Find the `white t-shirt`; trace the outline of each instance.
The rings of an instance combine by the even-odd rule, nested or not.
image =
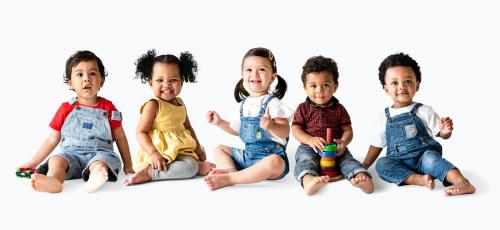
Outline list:
[[[440,131],[440,119],[437,113],[433,110],[431,106],[423,105],[418,108],[416,115],[421,119],[426,129],[428,134],[432,137],[437,136]],[[385,110],[377,116],[377,120],[375,124],[373,135],[371,139],[371,145],[375,147],[382,148],[387,147],[386,136],[386,124],[387,120],[385,114]],[[389,107],[389,113],[391,117],[410,112],[413,107],[418,103],[414,101],[412,104],[406,107],[399,108],[395,109]]]
[[[285,118],[290,122],[291,118],[293,114],[293,111],[285,105],[275,96],[268,104],[269,109],[269,113],[272,119],[277,118]],[[247,116],[253,117],[258,116],[261,107],[264,102],[270,95],[268,94],[259,97],[253,98],[249,97],[244,101],[243,108],[243,117],[249,117]],[[237,112],[233,115],[233,119],[230,123],[230,127],[235,131],[239,132],[240,128],[240,113],[241,101],[238,105]],[[286,139],[278,137],[269,131],[271,139],[283,145],[287,144],[286,143]]]

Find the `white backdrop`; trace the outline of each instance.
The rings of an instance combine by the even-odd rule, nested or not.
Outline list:
[[[184,1],[78,1],[3,1],[0,5],[0,74],[3,84],[0,93],[3,108],[0,117],[2,142],[1,179],[3,183],[0,209],[4,216],[0,228],[85,229],[90,227],[151,228],[189,228],[200,227],[230,229],[274,228],[279,229],[367,227],[395,229],[402,227],[412,229],[451,227],[462,229],[479,226],[496,226],[492,210],[498,210],[498,183],[496,166],[499,159],[495,142],[499,136],[497,100],[500,26],[499,6],[492,1],[414,1],[330,1],[276,2],[256,0],[250,1]],[[214,108],[226,119],[230,118],[236,105],[232,95],[234,86],[240,77],[241,60],[246,50],[259,46],[268,48],[276,55],[278,72],[289,83],[289,89],[283,101],[293,110],[306,97],[300,78],[302,66],[309,57],[322,54],[337,61],[340,73],[340,85],[336,95],[351,114],[355,136],[349,147],[357,159],[362,161],[368,148],[370,131],[376,114],[391,103],[378,82],[378,66],[385,57],[396,52],[408,53],[419,62],[422,72],[422,85],[414,100],[431,105],[441,116],[449,116],[454,120],[455,130],[451,140],[441,140],[446,158],[459,167],[477,188],[476,195],[447,198],[442,195],[444,188],[439,184],[433,192],[417,186],[398,187],[381,181],[372,168],[376,189],[374,194],[366,195],[354,188],[346,181],[330,184],[313,197],[306,197],[291,172],[284,180],[226,188],[210,193],[200,177],[192,180],[159,182],[132,187],[122,187],[123,175],[117,183],[106,184],[97,194],[85,194],[82,180],[66,181],[64,192],[56,195],[35,193],[30,190],[28,180],[14,178],[15,167],[30,159],[49,132],[48,124],[60,103],[75,95],[62,82],[66,59],[77,50],[89,49],[101,58],[110,75],[99,95],[113,101],[124,114],[124,126],[134,158],[136,154],[135,127],[139,117],[139,107],[151,94],[149,87],[134,78],[135,60],[149,49],[156,48],[159,54],[190,51],[199,63],[198,84],[184,84],[181,96],[186,103],[190,119],[200,140],[207,150],[208,159],[213,161],[212,151],[217,144],[241,145],[239,140],[205,123],[205,112]],[[297,143],[292,137],[288,150],[292,171]]]

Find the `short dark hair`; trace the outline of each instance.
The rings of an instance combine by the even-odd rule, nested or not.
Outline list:
[[[306,62],[303,67],[303,71],[301,77],[304,87],[306,84],[307,80],[306,76],[310,73],[318,73],[324,71],[325,71],[331,74],[333,82],[334,81],[337,85],[339,76],[337,63],[332,59],[319,55],[321,56],[316,56],[309,58]]]
[[[385,76],[387,69],[394,67],[402,66],[405,67],[411,67],[416,76],[416,78],[417,82],[421,82],[421,73],[420,68],[417,62],[408,55],[403,53],[398,53],[389,56],[383,60],[379,67],[379,79],[383,87],[385,84]]]
[[[89,61],[94,60],[97,62],[99,71],[102,79],[104,79],[107,75],[107,73],[103,64],[100,58],[90,51],[86,50],[82,50],[84,51],[78,51],[74,54],[66,61],[66,65],[65,74],[63,75],[64,83],[68,83],[71,78],[71,76],[72,68],[79,64],[81,62],[85,62]]]

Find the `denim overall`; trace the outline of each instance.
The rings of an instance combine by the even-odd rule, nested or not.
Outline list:
[[[121,168],[121,161],[119,157],[113,150],[113,140],[107,112],[102,109],[91,108],[86,106],[74,106],[78,99],[74,98],[69,102],[74,108],[65,119],[61,132],[60,153],[54,155],[62,157],[66,160],[69,166],[68,170],[66,174],[66,179],[77,179],[82,178],[86,181],[89,175],[89,167],[92,162],[99,160],[107,164],[109,173],[109,181],[116,181],[119,172]],[[48,170],[48,160],[45,164],[41,165],[37,171],[45,175]]]
[[[245,149],[243,150],[232,148],[232,158],[235,164],[237,170],[241,170],[250,167],[262,159],[273,154],[279,155],[285,162],[285,168],[283,174],[278,179],[283,177],[289,172],[289,162],[285,151],[286,147],[271,139],[268,132],[260,127],[260,121],[264,114],[268,104],[275,96],[271,95],[265,100],[260,109],[258,116],[254,117],[243,117],[243,105],[245,100],[242,101],[240,109],[240,122],[241,122],[239,134],[240,138],[245,144]]]
[[[417,103],[410,112],[398,115],[391,118],[389,112],[389,108],[384,109],[387,120],[386,129],[387,151],[387,156],[379,159],[376,164],[376,170],[380,177],[385,181],[401,185],[406,178],[415,173],[429,175],[442,181],[446,184],[445,178],[449,170],[456,167],[442,157],[442,146],[429,135],[423,122],[415,113],[422,104]]]

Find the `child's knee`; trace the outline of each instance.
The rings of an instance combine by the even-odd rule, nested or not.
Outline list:
[[[52,168],[56,167],[61,168],[65,168],[69,167],[66,159],[60,156],[55,156],[51,157],[48,163],[49,163],[49,167]]]
[[[284,160],[278,155],[274,154],[269,156],[268,157],[268,165],[269,169],[274,170],[278,170],[282,171],[283,167],[284,169],[285,164]]]

